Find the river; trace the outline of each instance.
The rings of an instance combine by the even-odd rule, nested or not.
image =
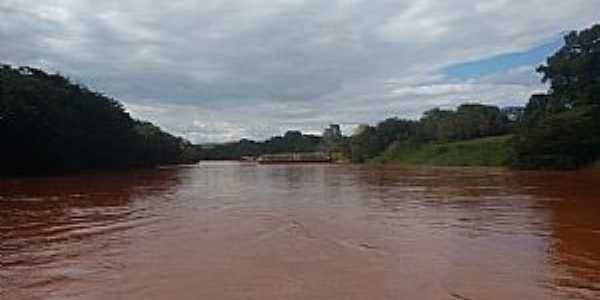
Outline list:
[[[0,179],[0,299],[432,299],[600,299],[600,171],[558,172],[518,172],[500,169],[471,168],[379,167],[351,165],[263,165],[223,162],[154,169],[96,173],[73,176]]]

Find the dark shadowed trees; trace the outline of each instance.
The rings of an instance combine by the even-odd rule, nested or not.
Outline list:
[[[353,136],[350,140],[350,146],[351,160],[357,163],[361,163],[376,156],[384,150],[386,145],[382,142],[381,137],[377,133],[377,128],[370,126],[364,128],[361,132]]]
[[[144,166],[191,161],[190,144],[182,139],[174,137],[149,123],[133,120],[119,102],[80,85],[74,84],[60,74],[48,74],[40,70],[26,67],[14,68],[4,64],[0,69],[0,140],[2,144],[0,151],[0,174],[29,174],[52,173],[87,169],[135,166]]]
[[[550,83],[551,87],[547,95],[536,95],[532,96],[527,106],[520,126],[515,137],[513,151],[513,165],[522,168],[578,168],[600,158],[600,25],[596,25],[591,28],[578,32],[571,32],[565,38],[565,45],[555,54],[548,58],[546,65],[540,66],[537,71],[543,74],[543,80]]]
[[[456,111],[449,110],[433,109],[425,112],[421,120],[422,126],[422,130],[421,135],[428,140],[437,141],[453,141],[471,139],[481,137],[505,134],[509,130],[511,122],[507,116],[507,114],[495,106],[476,104],[463,104],[458,107]]]
[[[543,76],[543,81],[551,84],[551,93],[554,103],[564,105],[566,109],[577,106],[586,105],[600,105],[600,24],[579,32],[574,31],[565,36],[565,45],[556,53],[547,59],[547,63],[537,69]]]

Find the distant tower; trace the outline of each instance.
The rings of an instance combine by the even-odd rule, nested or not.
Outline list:
[[[340,130],[340,125],[336,124],[332,124],[331,123],[330,128],[332,132],[332,135],[336,138],[340,138],[342,137],[341,128]]]
[[[329,140],[336,140],[342,138],[342,135],[340,127],[338,124],[332,124],[327,128],[325,129],[323,134],[323,138]]]

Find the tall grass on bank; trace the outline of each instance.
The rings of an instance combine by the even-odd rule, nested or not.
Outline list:
[[[395,163],[416,164],[442,166],[503,166],[507,165],[510,154],[510,145],[511,135],[505,135],[503,136],[489,137],[464,141],[445,143],[423,144],[397,143],[392,145],[378,157],[374,158],[371,162],[378,163]]]

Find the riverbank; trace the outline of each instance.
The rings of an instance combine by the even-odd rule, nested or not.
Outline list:
[[[369,162],[384,164],[393,163],[423,165],[448,166],[506,166],[508,162],[510,151],[510,140],[513,135],[502,135],[504,136],[489,137],[458,142],[427,144],[423,145],[407,144],[396,144],[391,146],[379,156]]]

